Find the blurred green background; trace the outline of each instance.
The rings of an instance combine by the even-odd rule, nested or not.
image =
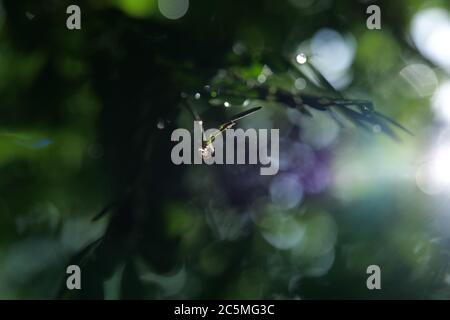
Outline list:
[[[0,11],[0,299],[104,298],[109,299],[217,298],[284,299],[450,299],[449,241],[450,219],[450,5],[445,0],[358,1],[310,0],[257,0],[233,1],[190,0],[108,0],[76,1],[1,0]],[[264,109],[238,123],[239,128],[280,128],[280,172],[274,176],[260,176],[258,166],[174,166],[170,158],[172,130],[181,127],[193,130],[186,102],[200,114],[207,127],[216,127],[245,107],[263,105]],[[377,110],[412,130],[413,136],[394,129],[401,142],[382,133],[379,124],[362,129],[348,121],[341,127],[328,112],[306,106],[313,117],[300,108],[277,101],[270,94],[261,96],[261,87],[272,93],[282,90],[293,96],[333,97],[337,93],[307,73],[310,64],[347,98],[371,100]],[[77,263],[82,269],[82,291],[65,291],[66,266]],[[81,6],[81,30],[66,29],[66,7],[72,3]],[[366,289],[367,268],[370,264],[381,266],[381,290]],[[366,9],[371,3],[381,7],[381,30],[368,30]],[[301,66],[294,58],[303,53],[308,62]],[[103,216],[92,221],[105,208]]]

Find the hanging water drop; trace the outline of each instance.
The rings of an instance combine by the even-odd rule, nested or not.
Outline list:
[[[297,63],[302,64],[303,64],[307,62],[307,58],[305,54],[303,53],[301,53],[297,55],[296,58]]]
[[[194,97],[197,101],[198,100],[201,98],[201,94],[197,92],[198,93],[195,93]]]
[[[160,119],[159,119],[157,123],[157,128],[161,130],[165,128],[165,124],[164,120]]]
[[[372,115],[373,111],[373,110],[372,106],[370,106],[365,104],[360,106],[360,109],[363,114],[368,117]]]
[[[230,103],[227,101],[225,101],[224,104],[224,106],[228,108],[229,106],[230,108]]]

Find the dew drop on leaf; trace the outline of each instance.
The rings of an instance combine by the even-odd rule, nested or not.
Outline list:
[[[302,64],[303,64],[307,62],[307,58],[305,54],[303,53],[301,53],[297,55],[296,58],[297,63]]]

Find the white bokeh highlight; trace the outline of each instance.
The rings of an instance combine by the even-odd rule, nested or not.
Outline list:
[[[187,12],[189,7],[189,0],[158,0],[158,6],[159,10],[163,16],[169,19],[174,20],[179,19],[184,16]]]
[[[450,71],[450,15],[447,10],[440,8],[430,8],[418,12],[413,18],[410,29],[411,31],[412,39],[422,54],[440,66]]]

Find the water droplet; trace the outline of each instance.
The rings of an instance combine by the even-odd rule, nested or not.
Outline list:
[[[243,103],[242,105],[245,107],[246,107],[250,104],[250,100],[248,99],[246,99]]]
[[[197,100],[201,98],[201,94],[197,92],[196,94],[195,92],[194,98]]]
[[[225,101],[224,104],[225,107],[230,107],[230,103],[227,101]]]
[[[365,114],[366,116],[370,116],[373,111],[373,109],[371,105],[370,106],[366,104],[362,105],[360,107],[361,112]]]
[[[307,62],[307,58],[305,54],[303,53],[301,53],[297,55],[296,58],[297,63],[302,64],[303,64]]]
[[[199,148],[198,150],[200,154],[204,159],[208,159],[212,157],[215,151],[214,147],[213,147],[212,143],[210,143],[204,148]]]
[[[374,125],[373,128],[373,132],[376,133],[380,133],[381,131],[381,126],[379,125]]]
[[[264,74],[260,74],[257,79],[259,83],[263,83],[265,82],[267,78]]]
[[[165,124],[164,120],[160,119],[159,119],[157,124],[157,128],[161,130],[165,128]]]
[[[210,85],[205,85],[204,88],[205,91],[208,92],[209,92],[211,88]]]

